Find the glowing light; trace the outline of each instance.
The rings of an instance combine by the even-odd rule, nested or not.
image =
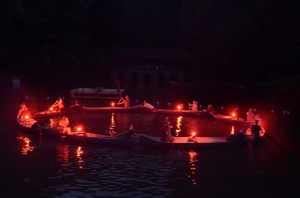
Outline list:
[[[236,113],[234,111],[232,114],[232,117],[235,117],[236,115]]]
[[[77,129],[78,132],[82,131],[82,127],[80,126],[78,126]]]
[[[111,107],[115,107],[115,103],[113,102],[111,102]]]
[[[193,137],[197,136],[196,135],[196,132],[192,132],[191,135]]]
[[[182,110],[182,106],[181,105],[177,105],[177,110]]]
[[[235,129],[233,125],[231,128],[231,130],[230,134],[234,134],[235,133]]]
[[[29,115],[25,115],[25,119],[29,119]]]

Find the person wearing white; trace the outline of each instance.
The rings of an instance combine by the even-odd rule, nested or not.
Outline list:
[[[151,109],[154,109],[154,106],[146,102],[148,101],[144,100],[143,104],[143,108],[144,107]]]

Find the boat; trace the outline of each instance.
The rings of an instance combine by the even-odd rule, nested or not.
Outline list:
[[[216,148],[223,148],[236,146],[243,145],[247,142],[247,138],[239,139],[228,140],[228,138],[226,137],[195,137],[197,136],[191,137],[193,136],[185,137],[173,137],[173,141],[172,142],[168,141],[161,141],[161,137],[156,137],[148,135],[140,135],[140,141],[139,141],[141,146],[146,147],[158,149],[169,149],[178,148],[187,149],[191,149],[195,150],[200,149],[211,148],[209,149]]]
[[[67,107],[69,108],[64,108],[64,110],[61,110],[61,111],[50,108],[44,111],[37,112],[33,114],[33,117],[36,119],[45,118],[61,116],[69,113],[76,112],[81,110],[81,107],[73,105],[74,106]]]
[[[74,89],[70,91],[70,95],[71,99],[91,99],[110,100],[116,100],[120,99],[121,96],[124,91],[124,89],[110,89],[101,87],[97,87],[95,88],[80,88]]]
[[[85,107],[87,106],[80,107],[81,110],[87,112],[113,112],[122,113],[139,112],[151,112],[151,109],[144,107],[140,105],[136,105],[138,106],[126,107],[128,108],[120,107],[111,106],[109,107]]]
[[[113,136],[100,134],[87,132],[72,132],[66,134],[65,141],[75,144],[82,145],[106,146],[123,147],[127,147],[137,145],[139,140],[139,136],[135,135],[131,136],[132,137],[122,136]]]
[[[238,118],[234,116],[219,114],[211,113],[212,116],[217,120],[224,121],[228,123],[234,124],[234,125],[236,124],[244,126],[246,128],[250,127],[253,123],[253,121],[249,121],[245,120],[242,118]]]
[[[29,117],[22,120],[18,120],[16,121],[18,129],[26,133],[27,134],[35,136],[42,136],[46,138],[57,139],[61,139],[63,135],[63,134],[58,132],[58,131],[53,129],[50,125],[44,122],[35,120],[36,119],[30,118]]]
[[[211,114],[204,110],[197,111],[187,110],[180,110],[174,109],[176,110],[170,109],[152,109],[151,112],[158,114],[174,115],[181,116],[189,116],[204,117],[206,116],[211,117]]]
[[[127,113],[147,113],[162,114],[168,115],[187,116],[205,117],[206,116],[211,117],[211,114],[204,110],[199,111],[183,110],[163,109],[158,109],[154,108],[152,109],[145,107],[142,105],[135,105],[137,106],[127,107],[129,108],[111,106],[109,107],[88,107],[84,106],[80,107],[80,110],[86,112],[100,112],[98,113],[104,112]]]

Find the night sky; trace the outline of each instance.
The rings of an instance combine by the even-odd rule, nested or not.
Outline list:
[[[182,49],[187,52],[188,56],[186,72],[188,82],[212,83],[210,82],[248,84],[262,82],[273,85],[290,84],[299,84],[299,74],[295,70],[299,64],[299,19],[296,1],[288,0],[248,0],[244,1],[236,0],[218,1],[206,0],[114,0],[25,0],[0,0],[0,7],[0,51],[0,60],[2,75],[19,75],[24,81],[37,82],[45,85],[53,80],[54,75],[56,81],[65,81],[67,75],[71,82],[75,79],[93,79],[98,78],[97,84],[106,83],[110,69],[106,60],[107,49],[114,47],[176,48]]]

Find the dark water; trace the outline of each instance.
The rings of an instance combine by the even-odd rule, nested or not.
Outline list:
[[[13,122],[18,104],[10,102],[2,108],[1,118],[1,164],[0,168],[1,178],[1,197],[182,197],[186,196],[191,197],[296,197],[300,195],[298,188],[300,183],[300,166],[299,156],[287,149],[279,142],[271,138],[267,138],[264,144],[258,147],[254,147],[250,145],[240,148],[216,150],[202,150],[198,151],[188,150],[152,150],[136,147],[126,149],[122,148],[96,147],[75,145],[47,140],[42,137],[35,138],[27,136],[13,127]],[[126,130],[130,122],[134,124],[138,133],[142,133],[156,135],[160,135],[160,128],[165,116],[149,114],[92,114],[83,113],[68,115],[72,126],[81,124],[88,130],[100,133],[103,129],[107,130],[113,128],[117,131]],[[221,136],[226,135],[230,132],[232,125],[205,118],[183,117],[169,116],[174,127],[174,133],[177,129],[179,135],[185,135],[195,130],[199,136]],[[278,126],[269,124],[267,130],[271,134],[287,133],[288,126],[282,125]],[[269,123],[276,123],[280,119],[276,116],[266,116]],[[281,117],[282,123],[288,123],[289,117]],[[236,130],[243,126],[235,126]]]

